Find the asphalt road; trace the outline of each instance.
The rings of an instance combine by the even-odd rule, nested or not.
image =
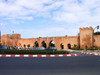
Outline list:
[[[84,55],[85,54],[76,53],[79,55],[75,57],[76,56],[68,57],[45,57],[31,58],[31,57],[29,58],[25,57],[27,58],[19,57],[0,57],[0,75],[100,75],[100,56]]]

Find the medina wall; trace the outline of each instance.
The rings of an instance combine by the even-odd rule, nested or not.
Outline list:
[[[28,44],[33,47],[34,46],[35,48],[35,42],[38,42],[40,48],[41,47],[43,46],[42,43],[43,42],[45,41],[46,43],[46,47],[49,47],[50,42],[53,41],[54,41],[55,45],[55,46],[57,49],[61,49],[61,44],[65,45],[64,46],[64,49],[68,49],[68,44],[70,44],[72,48],[73,47],[75,43],[78,47],[79,45],[79,36],[72,36],[70,37],[49,37],[41,38],[37,38],[23,39],[19,39],[18,44],[18,45],[23,47],[26,46],[26,48]]]
[[[100,35],[94,35],[94,40],[95,38],[94,45],[94,46],[98,46],[96,47],[100,48]]]
[[[25,46],[26,48],[28,44],[29,45],[32,47],[34,46],[35,48],[35,43],[38,42],[40,48],[41,47],[43,46],[43,42],[46,42],[46,48],[50,46],[50,42],[53,41],[54,41],[55,45],[55,46],[57,49],[61,49],[61,44],[65,45],[64,46],[63,48],[65,49],[69,49],[69,44],[71,47],[71,48],[75,46],[73,45],[76,45],[81,48],[84,48],[85,50],[86,46],[89,48],[93,45],[93,28],[91,27],[88,28],[87,26],[86,28],[82,28],[78,29],[80,30],[80,36],[69,36],[55,37],[49,37],[35,38],[21,39],[21,35],[19,34],[15,34],[9,35],[11,34],[2,35],[1,38],[1,44],[7,46],[11,46],[9,47],[14,46],[20,46],[24,48]],[[100,49],[100,35],[94,35],[95,43],[94,41],[94,46],[98,46]]]

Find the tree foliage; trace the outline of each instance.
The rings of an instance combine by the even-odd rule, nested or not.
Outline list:
[[[100,32],[98,31],[93,34],[95,35],[100,35]]]
[[[38,43],[36,43],[36,47],[39,47]]]
[[[30,45],[30,44],[28,44],[27,46],[29,49]]]
[[[46,43],[43,43],[43,47],[47,48],[46,47]]]
[[[54,43],[50,43],[50,47],[55,47],[55,44]]]
[[[78,36],[80,36],[80,33],[78,33]]]

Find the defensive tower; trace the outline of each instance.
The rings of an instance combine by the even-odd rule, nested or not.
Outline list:
[[[92,27],[88,28],[89,27],[83,28],[85,27],[81,28],[80,29],[80,48],[86,48],[86,45],[89,49],[92,45],[93,41],[93,28]]]
[[[1,38],[1,45],[10,46],[17,46],[17,44],[18,40],[22,37],[21,36],[20,34],[15,34],[9,35],[11,34],[5,34],[7,35],[2,35]]]

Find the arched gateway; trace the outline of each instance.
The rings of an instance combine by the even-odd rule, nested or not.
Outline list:
[[[14,34],[10,35],[11,34],[2,35],[1,38],[1,43],[2,45],[11,46],[20,46],[24,48],[25,46],[26,48],[29,43],[31,48],[32,47],[34,47],[32,46],[37,47],[43,47],[41,46],[48,48],[46,47],[53,46],[54,46],[58,49],[69,49],[73,47],[75,46],[73,45],[76,45],[81,48],[85,48],[86,44],[88,47],[88,48],[92,46],[93,42],[93,29],[91,26],[90,28],[86,27],[87,28],[80,28],[80,36],[70,36],[56,37],[50,37],[36,38],[22,39],[19,37],[22,35],[18,34]],[[99,48],[100,46],[100,41],[99,43],[100,39],[100,35],[94,35],[94,39],[95,39],[94,45],[98,46]],[[52,40],[54,43],[51,45]]]
[[[40,38],[26,39],[19,39],[18,43],[22,44],[21,45],[25,44],[26,45],[30,44],[30,46],[34,47],[32,46],[37,47],[45,47],[46,48],[51,46],[52,47],[56,47],[58,49],[69,49],[72,47],[69,48],[68,44],[70,43],[72,46],[72,44],[75,45],[73,44],[79,45],[78,39],[79,41],[79,36],[75,36],[71,37],[72,36],[68,37],[50,37]],[[62,39],[63,39],[63,40],[62,41]],[[73,40],[74,40],[74,41],[73,42]]]

